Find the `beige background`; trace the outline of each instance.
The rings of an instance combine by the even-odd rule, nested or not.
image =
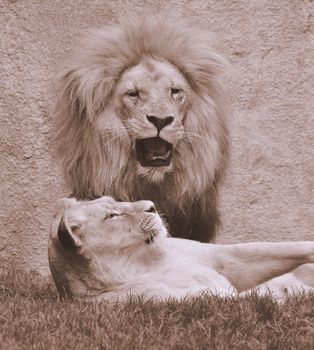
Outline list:
[[[77,0],[59,1],[43,0],[1,0],[0,5],[0,150],[0,266],[12,265],[47,273],[46,248],[51,215],[55,199],[70,192],[63,187],[60,172],[52,159],[49,141],[53,116],[50,112],[54,102],[52,87],[58,67],[67,53],[86,29],[115,21],[118,15],[142,12],[155,13],[161,11],[173,21],[177,15],[189,19],[194,23],[217,33],[217,42],[234,67],[232,73],[226,79],[235,108],[235,114],[232,119],[232,160],[226,183],[222,193],[223,229],[219,236],[219,241],[227,242],[245,240],[314,239],[314,33],[314,2],[309,0],[207,0],[164,1],[148,0],[125,1]]]

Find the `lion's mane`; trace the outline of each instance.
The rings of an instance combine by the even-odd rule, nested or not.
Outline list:
[[[116,25],[108,26],[90,32],[82,42],[61,74],[56,112],[57,155],[62,161],[65,176],[76,198],[93,198],[106,194],[120,200],[130,201],[141,199],[150,199],[158,202],[161,210],[173,218],[180,212],[181,217],[190,217],[189,212],[195,210],[196,215],[207,215],[211,221],[210,233],[206,239],[213,240],[219,221],[219,214],[217,208],[217,191],[227,165],[229,145],[227,122],[229,107],[221,77],[226,67],[226,60],[213,48],[211,37],[207,32],[190,27],[185,24],[150,17],[148,18],[135,18]],[[144,54],[167,61],[176,66],[189,82],[193,92],[186,118],[192,122],[193,130],[198,136],[179,144],[176,150],[176,169],[160,183],[151,183],[137,174],[130,158],[130,150],[133,146],[129,138],[114,138],[97,132],[95,126],[100,118],[119,118],[112,114],[111,97],[121,74],[127,69],[139,63]]]

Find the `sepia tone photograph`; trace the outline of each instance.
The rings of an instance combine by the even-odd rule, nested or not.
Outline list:
[[[1,0],[0,8],[0,349],[120,349],[309,349],[314,349],[314,3],[310,0],[137,0],[55,0]]]

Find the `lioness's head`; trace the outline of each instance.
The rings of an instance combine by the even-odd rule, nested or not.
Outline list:
[[[149,201],[140,201],[131,203],[125,202],[117,202],[110,197],[103,197],[92,201],[78,201],[74,199],[63,199],[58,202],[56,213],[51,228],[48,253],[51,271],[60,295],[84,294],[93,290],[109,288],[111,283],[118,280],[120,264],[126,264],[128,258],[142,250],[149,252],[149,246],[168,234],[156,210],[154,204]]]

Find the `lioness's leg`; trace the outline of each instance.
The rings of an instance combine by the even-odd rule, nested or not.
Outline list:
[[[255,287],[260,284],[275,277],[286,273],[305,263],[314,263],[314,242],[282,242],[278,243],[260,242],[249,243],[229,245],[210,245],[214,256],[214,264],[218,264],[214,268],[228,279],[233,286],[240,292]]]
[[[276,277],[258,286],[257,286],[259,295],[270,293],[271,291],[272,295],[278,298],[283,298],[289,295],[305,292],[306,293],[314,293],[314,264],[303,264],[289,273]]]
[[[297,295],[301,293],[314,293],[314,288],[307,284],[302,280],[301,280],[293,271],[274,278],[264,283],[259,285],[252,290],[260,295],[266,295],[270,294],[277,298],[282,299],[290,295]],[[250,292],[250,290],[242,293],[241,294],[245,295]],[[306,277],[311,278],[311,272],[309,269],[309,275]],[[312,273],[312,283],[314,279],[314,275]],[[304,265],[310,265],[309,263]]]

